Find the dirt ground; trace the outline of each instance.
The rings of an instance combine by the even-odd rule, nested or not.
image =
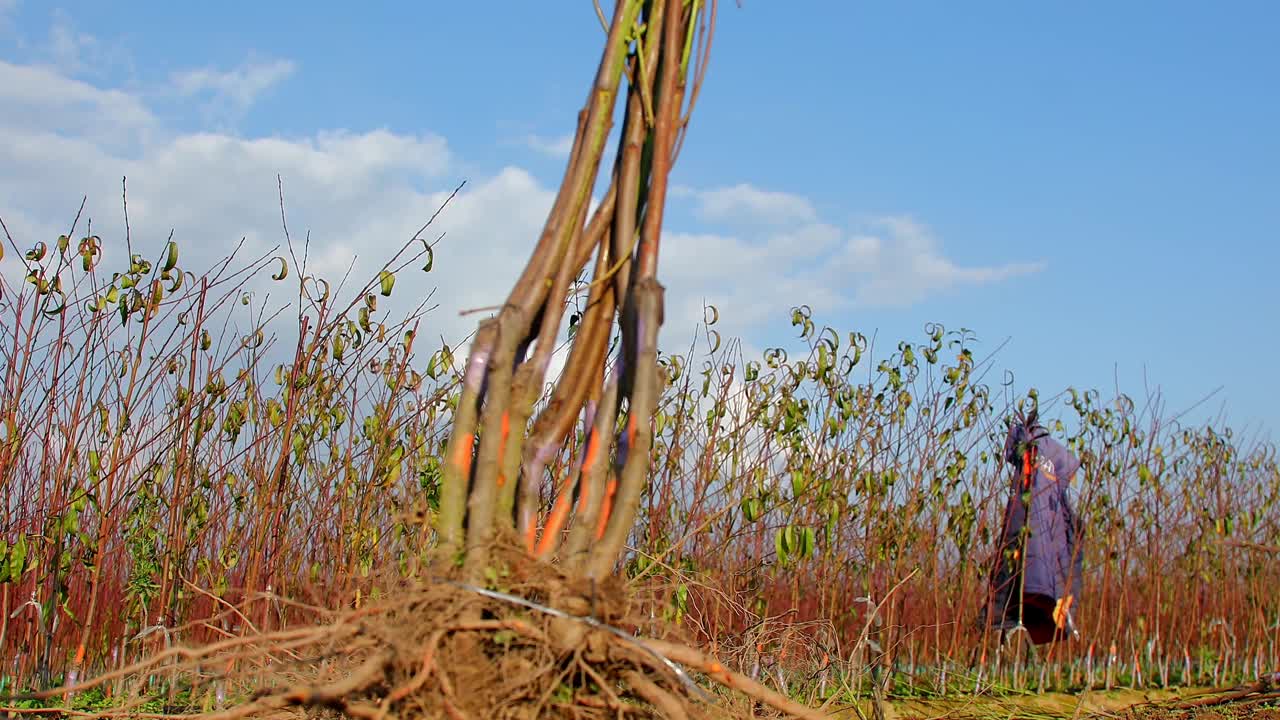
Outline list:
[[[1119,690],[1108,692],[1091,692],[1079,695],[1053,693],[997,698],[988,697],[939,700],[912,700],[895,702],[885,709],[886,720],[1028,720],[1088,719],[1095,720],[1119,718],[1125,720],[1234,720],[1248,718],[1260,720],[1280,720],[1280,698],[1253,693],[1224,703],[1197,707],[1183,707],[1190,703],[1223,698],[1221,694],[1202,689],[1185,691],[1147,691]],[[860,713],[851,709],[833,716],[841,718],[858,718]],[[870,708],[860,708],[863,717],[871,718]]]

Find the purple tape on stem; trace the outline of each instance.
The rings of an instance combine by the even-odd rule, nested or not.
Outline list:
[[[487,349],[478,349],[472,356],[464,380],[465,388],[479,391],[481,388],[481,384],[485,376],[485,369],[488,362],[490,351]]]

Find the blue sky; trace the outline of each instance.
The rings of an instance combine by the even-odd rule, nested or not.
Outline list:
[[[1280,6],[1265,2],[1001,3],[792,3],[722,1],[711,68],[675,175],[662,273],[669,288],[668,345],[684,346],[703,298],[719,304],[725,329],[756,348],[789,341],[788,307],[808,302],[823,324],[880,335],[882,346],[920,337],[929,320],[976,331],[979,356],[1008,339],[994,363],[1015,373],[1017,385],[1053,392],[1071,385],[1145,396],[1144,384],[1161,387],[1171,412],[1223,387],[1192,419],[1223,413],[1232,426],[1273,433],[1279,419],[1274,294],[1268,281],[1280,262],[1280,47],[1273,42]],[[469,198],[439,220],[449,235],[437,258],[460,270],[482,265],[492,270],[484,287],[438,277],[442,335],[471,326],[454,311],[497,301],[525,258],[564,163],[556,151],[585,95],[602,36],[591,3],[271,3],[42,3],[0,0],[0,59],[8,78],[0,127],[12,140],[0,153],[0,218],[34,237],[63,227],[85,193],[109,230],[114,227],[120,175],[128,175],[134,232],[185,235],[214,248],[243,235],[268,245],[279,241],[274,175],[282,174],[292,217],[312,231],[333,266],[396,245],[429,215],[441,193],[467,179]]]

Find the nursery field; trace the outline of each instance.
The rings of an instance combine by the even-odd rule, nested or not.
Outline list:
[[[309,237],[290,236],[281,189],[281,245],[267,250],[241,242],[222,260],[200,267],[175,236],[146,232],[103,239],[79,215],[58,238],[3,237],[0,290],[0,709],[11,716],[451,718],[795,717],[824,718],[1270,717],[1280,663],[1280,465],[1275,444],[1238,435],[1226,422],[1189,423],[1156,394],[1049,387],[1012,397],[998,354],[980,355],[974,330],[929,324],[913,337],[877,340],[873,327],[831,327],[803,302],[777,310],[794,331],[789,344],[751,354],[719,328],[735,308],[708,307],[681,347],[657,345],[663,314],[658,259],[666,185],[707,62],[708,3],[617,2],[600,59],[548,222],[508,297],[465,338],[442,339],[434,327],[437,298],[406,295],[397,279],[452,271],[436,254],[435,215],[367,278],[318,276]],[[1009,422],[1030,412],[1082,462],[1068,490],[1083,533],[1083,588],[1072,609],[1078,637],[1034,648],[1003,642],[987,625],[988,591],[1013,473],[1003,454]],[[594,188],[619,98],[621,134],[606,191]]]
[[[982,603],[1009,481],[998,457],[1008,412],[983,379],[989,363],[970,352],[971,334],[938,327],[880,351],[860,333],[821,328],[801,306],[791,314],[808,351],[745,357],[707,322],[688,351],[660,356],[664,385],[652,421],[651,477],[622,564],[610,622],[651,637],[676,634],[734,671],[812,707],[1015,693],[1223,686],[1252,682],[1280,667],[1280,566],[1275,555],[1280,478],[1274,446],[1241,444],[1226,427],[1184,427],[1161,418],[1158,397],[1137,402],[1073,388],[1039,407],[1059,410],[1051,425],[1084,462],[1073,488],[1086,527],[1086,579],[1078,617],[1082,639],[1042,649],[1036,658],[1003,652],[981,625]],[[299,644],[337,641],[297,636],[298,628],[336,627],[361,614],[395,616],[406,583],[422,583],[440,506],[441,464],[461,385],[450,347],[420,348],[421,312],[374,320],[382,292],[377,278],[349,304],[310,299],[279,335],[296,343],[285,352],[259,332],[251,288],[289,263],[264,257],[184,280],[176,248],[162,248],[156,261],[136,256],[110,274],[111,249],[92,236],[27,250],[30,278],[4,277],[1,324],[5,339],[0,474],[5,498],[0,564],[4,693],[110,677],[97,691],[105,699],[191,693],[193,659],[165,649],[272,637]],[[222,683],[204,666],[197,673],[211,706],[282,662],[271,647],[254,645]],[[477,586],[513,595],[537,585],[521,561],[493,564]],[[573,437],[548,466],[540,491],[550,502],[553,480],[576,461]],[[49,288],[58,281],[65,296],[51,313]],[[307,276],[304,293],[325,284]]]

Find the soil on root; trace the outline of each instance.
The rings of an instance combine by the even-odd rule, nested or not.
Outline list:
[[[520,548],[495,548],[483,582],[465,583],[460,570],[451,566],[427,580],[381,582],[380,600],[358,608],[337,610],[274,599],[275,603],[292,606],[298,619],[269,630],[257,628],[241,608],[226,608],[250,629],[203,646],[169,648],[123,670],[68,688],[57,688],[41,694],[49,698],[114,682],[140,689],[158,677],[185,698],[169,710],[184,719],[233,720],[264,717],[381,720],[424,717],[529,720],[536,718],[705,718],[737,716],[736,703],[695,683],[711,681],[740,699],[758,700],[793,716],[816,719],[821,715],[755,683],[687,645],[672,626],[658,621],[618,577],[592,584],[565,576],[557,566],[530,559]],[[129,712],[130,701],[118,696],[117,712]],[[140,710],[141,691],[131,706]]]
[[[461,583],[458,575],[396,585],[383,593],[389,599],[339,616],[312,631],[305,641],[236,648],[229,656],[241,670],[241,681],[256,673],[261,679],[244,700],[215,714],[221,718],[254,717],[291,710],[312,717],[383,719],[402,717],[503,718],[518,719],[552,717],[597,718],[706,717],[706,711],[691,699],[698,690],[686,673],[632,636],[638,627],[653,627],[617,578],[589,585],[566,578],[552,565],[528,560],[521,552],[498,553],[484,584]]]

